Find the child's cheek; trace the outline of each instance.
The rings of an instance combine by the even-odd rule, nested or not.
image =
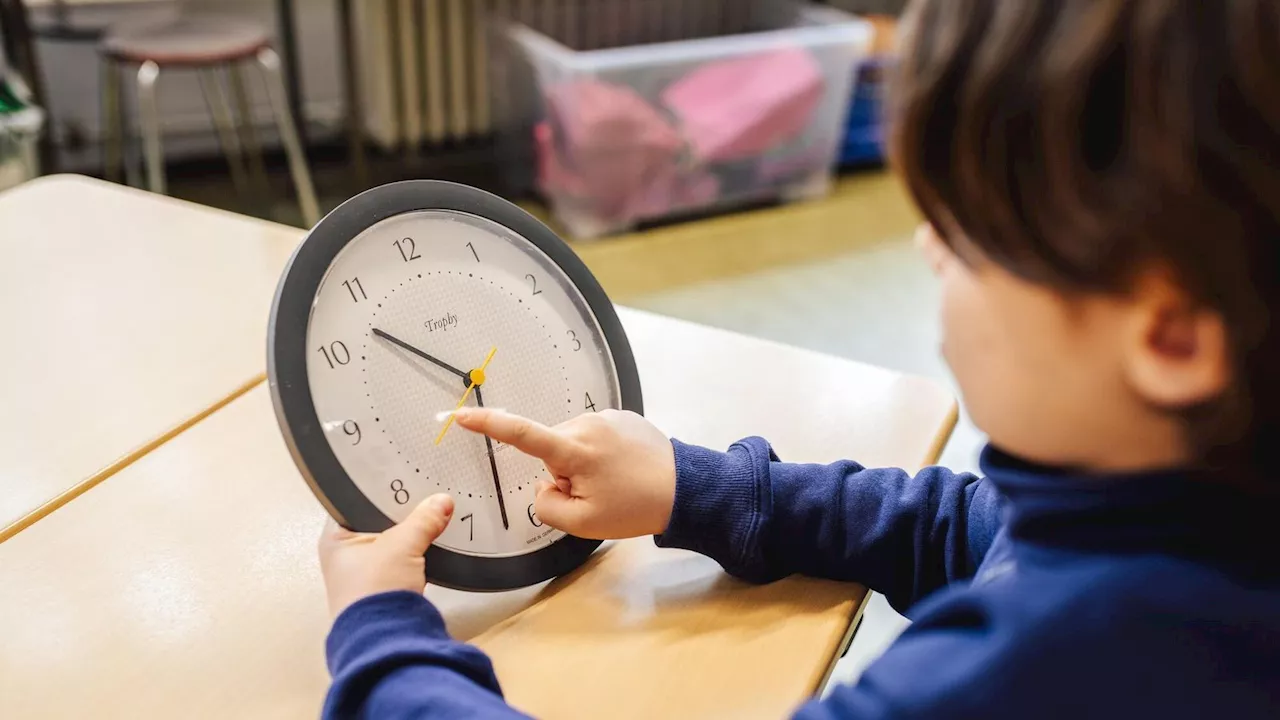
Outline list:
[[[988,406],[999,403],[999,376],[1007,358],[1001,357],[1001,343],[992,331],[991,308],[986,307],[982,286],[969,267],[953,257],[943,263],[939,277],[941,285],[941,352],[958,385],[967,409],[975,421],[986,415]]]

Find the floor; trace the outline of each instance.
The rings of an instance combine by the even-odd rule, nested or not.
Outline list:
[[[659,233],[642,233],[573,244],[615,302],[771,339],[840,356],[952,382],[938,354],[937,289],[924,264],[917,259],[909,239],[919,218],[898,183],[888,173],[872,170],[841,178],[830,197],[818,201],[753,211],[663,228]],[[854,680],[908,624],[877,594],[869,605],[851,648],[835,669],[830,685]],[[983,437],[963,416],[940,462],[957,470],[973,470]],[[218,183],[191,185],[191,199],[217,204],[228,195],[218,192]],[[275,203],[271,215],[288,223],[296,213],[289,202]],[[342,198],[322,198],[322,205],[331,207]],[[540,207],[529,208],[545,218]]]

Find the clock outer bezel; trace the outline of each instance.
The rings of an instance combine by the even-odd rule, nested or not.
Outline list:
[[[269,385],[280,429],[301,475],[329,514],[346,528],[361,532],[382,532],[394,523],[371,502],[349,477],[326,440],[311,396],[306,359],[307,331],[316,293],[333,260],[347,244],[373,225],[399,214],[425,210],[448,210],[474,215],[497,223],[532,243],[558,265],[583,297],[599,325],[613,361],[619,385],[621,409],[643,413],[640,383],[631,347],[613,305],[594,276],[568,245],[544,224],[515,205],[483,190],[446,181],[412,180],[388,184],[359,193],[325,216],[296,248],[283,273],[272,306],[268,329],[267,367]],[[583,564],[601,542],[568,535],[529,554],[492,558],[461,553],[433,545],[425,555],[428,582],[467,591],[501,591],[532,585],[568,572]]]

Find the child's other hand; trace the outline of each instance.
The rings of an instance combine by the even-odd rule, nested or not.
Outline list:
[[[535,505],[538,516],[551,526],[580,537],[596,539],[626,538],[665,532],[672,511],[676,481],[674,454],[671,442],[656,427],[637,414],[612,410],[584,414],[553,428],[497,410],[465,408],[455,414],[457,424],[469,430],[482,433],[544,461],[555,483],[543,481],[538,487]]]
[[[406,590],[421,593],[425,586],[425,552],[448,525],[454,510],[454,502],[448,494],[436,494],[425,499],[403,521],[381,533],[357,533],[343,528],[330,518],[319,541],[319,555],[332,617],[336,619],[343,610],[362,598],[389,591]]]

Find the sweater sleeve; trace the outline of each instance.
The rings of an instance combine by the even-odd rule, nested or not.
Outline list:
[[[329,669],[333,679],[323,710],[324,718],[526,718],[505,703],[490,661],[478,648],[450,639],[438,610],[422,594],[399,591],[370,596],[353,604],[339,615],[328,637],[326,648]]]
[[[668,529],[655,539],[660,546],[690,549],[714,558],[731,574],[753,582],[769,582],[795,573],[861,583],[883,594],[900,613],[921,598],[951,582],[972,577],[1001,525],[1000,498],[993,485],[977,477],[932,466],[913,476],[899,469],[868,469],[850,460],[824,465],[781,463],[765,440],[748,437],[723,453],[674,441],[677,473],[676,497]]]

